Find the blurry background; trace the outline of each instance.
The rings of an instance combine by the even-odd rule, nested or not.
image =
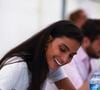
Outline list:
[[[86,11],[86,12],[90,18],[99,18],[100,20],[100,0],[0,0],[0,58],[8,51],[12,48],[14,47],[20,43],[25,40],[29,37],[35,34],[35,33],[39,31],[46,26],[52,23],[53,22],[63,19],[67,19],[67,16],[72,12],[77,9],[81,8]]]

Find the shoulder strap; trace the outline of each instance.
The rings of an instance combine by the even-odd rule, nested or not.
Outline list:
[[[0,66],[0,70],[3,66],[12,64],[17,63],[24,62],[24,61],[21,57],[13,56],[15,57],[8,58],[3,61]]]

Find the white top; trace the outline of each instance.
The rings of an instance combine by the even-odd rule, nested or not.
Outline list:
[[[42,90],[58,90],[58,89],[54,83],[54,82],[51,81],[51,80],[47,78],[45,81],[44,85],[43,86]]]
[[[63,70],[64,69],[59,68],[55,71],[50,71],[50,73],[49,73],[47,78],[44,83],[42,90],[58,90],[58,89],[54,83],[55,82],[59,80],[63,79],[67,77],[67,74],[66,76]]]
[[[27,90],[27,88],[29,84],[29,76],[27,64],[24,62],[22,62],[14,63],[13,62],[24,60],[20,57],[15,56],[13,57],[6,61],[8,62],[5,63],[13,63],[13,64],[10,64],[3,66],[1,70],[0,71],[0,90]],[[55,71],[50,71],[50,73],[49,73],[47,78],[43,84],[42,90],[58,90],[54,83],[55,81],[65,78],[66,76],[62,69],[58,68],[60,69],[58,69]]]
[[[19,63],[15,63],[3,66],[1,70],[0,71],[0,90],[27,90],[27,88],[29,84],[28,70],[27,65],[25,62],[17,62]],[[11,60],[11,62],[15,61],[19,61],[23,59],[21,58],[16,56],[11,58],[10,58],[7,62]]]

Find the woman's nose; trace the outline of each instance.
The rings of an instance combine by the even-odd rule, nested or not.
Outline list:
[[[61,58],[61,62],[63,65],[68,63],[69,61],[69,55],[63,55]]]

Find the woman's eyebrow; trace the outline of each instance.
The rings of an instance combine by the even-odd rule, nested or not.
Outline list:
[[[68,51],[72,51],[71,50],[68,46],[69,45],[63,44],[62,44]],[[73,55],[77,54],[77,52],[72,52]]]

